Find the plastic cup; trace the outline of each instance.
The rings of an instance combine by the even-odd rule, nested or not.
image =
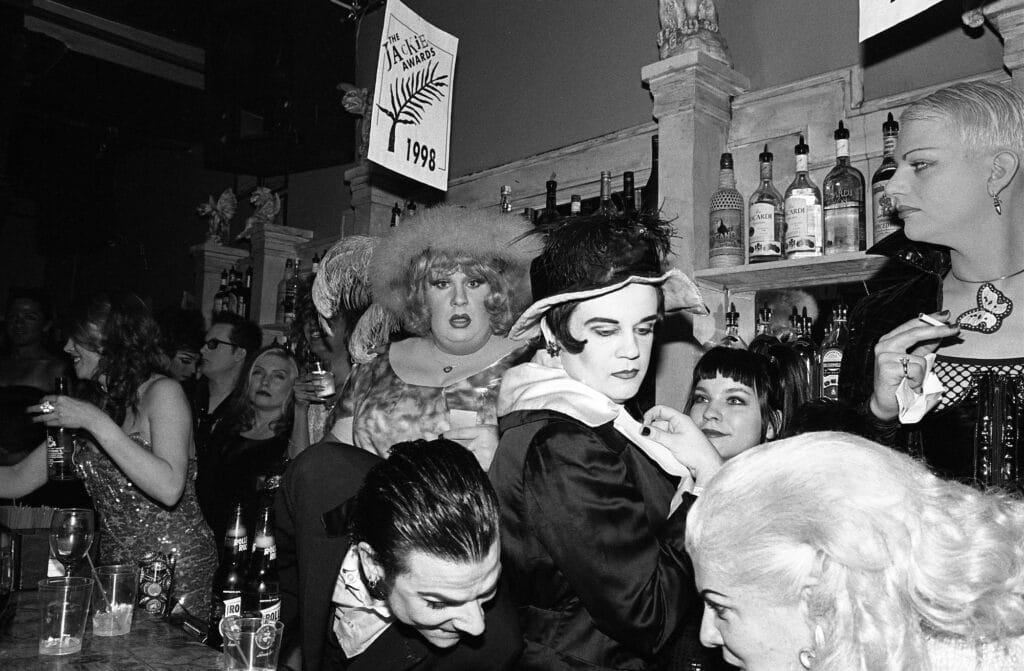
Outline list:
[[[82,577],[45,578],[38,582],[38,594],[40,613],[39,642],[39,655],[65,655],[79,652],[81,650],[93,587],[94,579]]]
[[[94,573],[96,584],[92,600],[92,612],[93,634],[97,636],[119,636],[130,632],[134,613],[139,582],[139,569],[133,564],[97,566]]]
[[[264,622],[260,617],[240,617],[230,616],[223,619],[220,626],[223,639],[223,668],[229,671],[276,671],[283,634],[284,624],[278,621]]]

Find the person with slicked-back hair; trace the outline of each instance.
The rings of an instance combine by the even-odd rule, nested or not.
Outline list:
[[[685,547],[693,561],[697,586],[706,604],[700,636],[705,645],[721,647],[725,660],[749,671],[965,671],[1008,671],[1024,667],[1024,503],[1002,493],[988,493],[934,476],[923,463],[864,438],[837,432],[817,432],[760,445],[730,460],[712,479],[689,513]]]
[[[514,611],[501,586],[498,498],[474,455],[454,441],[439,439],[395,444],[385,460],[359,448],[337,443],[320,443],[299,454],[286,473],[276,499],[278,558],[283,598],[282,613],[289,639],[284,659],[289,659],[294,649],[300,650],[302,670],[483,671],[512,668],[522,645]]]

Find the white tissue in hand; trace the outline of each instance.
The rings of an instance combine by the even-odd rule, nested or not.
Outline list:
[[[938,404],[945,389],[937,377],[932,371],[936,355],[932,353],[925,356],[925,372],[924,381],[920,392],[911,389],[908,378],[903,379],[897,388],[896,395],[899,411],[899,421],[904,424],[910,424],[917,423],[928,412]]]

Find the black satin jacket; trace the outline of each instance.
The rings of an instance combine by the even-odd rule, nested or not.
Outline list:
[[[689,559],[684,552],[685,516],[694,499],[689,494],[671,517],[667,511],[676,486],[648,457],[609,424],[591,428],[561,413],[539,410],[516,411],[499,419],[500,443],[489,473],[501,503],[503,570],[518,608],[526,645],[519,669],[679,669],[677,654],[681,629],[697,602]]]

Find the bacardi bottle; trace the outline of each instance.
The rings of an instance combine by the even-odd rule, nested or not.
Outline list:
[[[760,169],[760,183],[757,189],[751,196],[749,204],[749,262],[754,263],[781,260],[783,235],[785,224],[785,208],[782,194],[775,188],[772,178],[773,156],[765,143],[763,152],[759,155]]]
[[[242,505],[237,503],[234,510],[234,520],[225,535],[221,561],[213,577],[211,606],[206,644],[218,649],[222,643],[222,637],[220,631],[220,622],[225,617],[242,615],[242,592],[245,570],[249,555],[248,534],[245,526]]]
[[[276,545],[274,535],[272,508],[265,507],[261,509],[253,545],[252,554],[243,589],[243,612],[260,617],[264,623],[277,621],[279,617],[281,597],[276,561]]]
[[[722,153],[720,159],[720,171],[719,186],[711,198],[709,214],[709,267],[716,268],[742,265],[744,261],[744,200],[735,186],[732,154]]]
[[[845,350],[849,340],[849,333],[846,320],[846,307],[841,304],[834,307],[831,327],[819,350],[818,362],[819,370],[819,381],[818,396],[838,401],[839,393],[839,375]]]
[[[839,121],[838,127],[834,133],[837,159],[836,164],[826,177],[823,186],[825,242],[824,254],[834,254],[859,251],[866,249],[865,197],[864,178],[861,172],[850,165],[849,152],[849,131],[844,126],[843,121]]]
[[[897,167],[894,157],[898,137],[899,125],[890,112],[886,120],[883,124],[883,158],[882,163],[872,177],[873,233],[872,244],[876,244],[899,228],[898,216],[893,207],[891,200],[885,193],[885,188],[896,171]]]
[[[787,259],[810,257],[822,255],[823,234],[822,223],[822,205],[821,192],[808,175],[808,157],[809,147],[804,141],[804,137],[800,134],[798,143],[795,147],[796,173],[794,180],[786,190],[785,199],[785,226],[786,230],[785,251]]]

